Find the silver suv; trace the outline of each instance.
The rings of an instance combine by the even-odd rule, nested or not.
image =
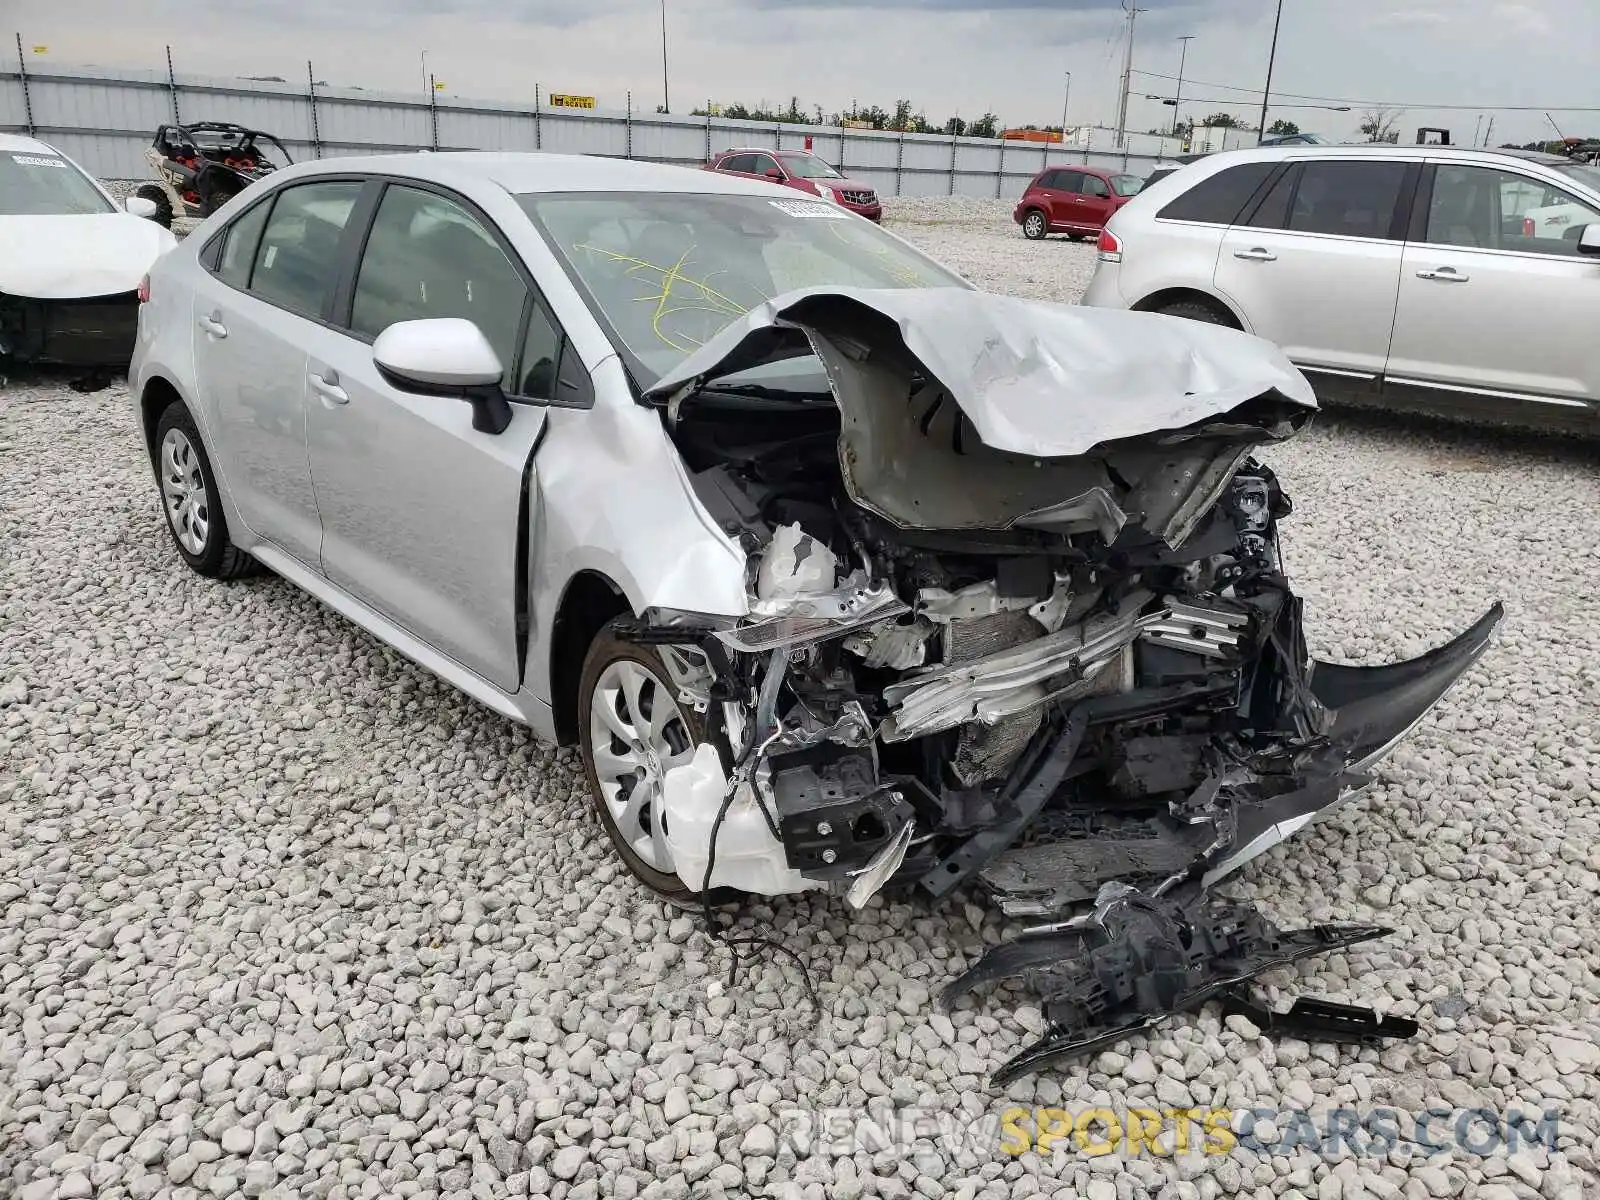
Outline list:
[[[1588,344],[1600,304],[1600,169],[1551,155],[1442,147],[1297,146],[1253,149],[1213,155],[1151,185],[1114,216],[1101,240],[1098,270],[1083,301],[1087,305],[1154,311],[1236,326],[1278,343],[1326,399],[1593,432],[1600,424],[1600,365]]]

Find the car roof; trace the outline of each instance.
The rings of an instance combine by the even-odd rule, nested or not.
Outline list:
[[[47,143],[24,135],[0,133],[0,152],[41,153],[64,157],[60,151]]]
[[[510,193],[635,191],[772,196],[772,184],[693,168],[598,156],[527,152],[451,152],[327,158],[300,163],[273,172],[273,183],[325,174],[360,173],[407,176],[458,187],[474,184],[497,186]]]
[[[1319,145],[1298,144],[1288,145],[1265,145],[1187,157],[1195,161],[1227,160],[1232,161],[1247,161],[1252,159],[1309,158],[1356,155],[1365,156],[1401,155],[1414,157],[1419,154],[1434,158],[1474,161],[1511,158],[1550,166],[1569,165],[1573,160],[1563,156],[1528,150],[1416,144],[1408,145],[1393,143],[1332,143]]]

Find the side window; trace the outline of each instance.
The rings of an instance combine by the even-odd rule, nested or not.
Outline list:
[[[746,154],[735,154],[724,158],[719,166],[720,170],[739,173],[754,173],[754,155]]]
[[[240,290],[248,290],[251,266],[272,205],[271,199],[252,207],[232,222],[224,232],[220,258],[215,266],[215,274],[225,283]]]
[[[1297,164],[1290,166],[1275,182],[1252,211],[1247,211],[1238,223],[1247,227],[1263,229],[1281,229],[1286,227],[1291,203],[1301,174],[1301,167]]]
[[[1304,163],[1286,226],[1291,231],[1369,238],[1388,238],[1407,170],[1406,163],[1390,161],[1311,161]]]
[[[1081,190],[1083,194],[1096,197],[1107,197],[1111,194],[1109,186],[1100,177],[1084,174]]]
[[[563,337],[541,305],[535,304],[532,308],[522,345],[521,378],[517,385],[509,390],[529,398],[546,400],[555,398]]]
[[[472,320],[482,331],[507,371],[505,386],[513,391],[518,332],[528,292],[522,278],[492,237],[464,207],[443,195],[393,184],[384,191],[364,250],[353,295],[351,330],[372,339],[394,322],[454,316]]]
[[[776,160],[770,156],[762,154],[750,156],[752,163],[749,170],[758,175],[764,175],[767,171],[779,168]]]
[[[1031,186],[1038,189],[1054,189],[1060,172],[1055,170],[1047,170],[1040,173]]]
[[[1205,178],[1168,204],[1157,214],[1159,219],[1191,221],[1222,225],[1231,225],[1275,170],[1277,164],[1273,162],[1251,162],[1232,167]]]
[[[1081,193],[1084,177],[1082,171],[1068,170],[1061,170],[1056,173],[1056,179],[1052,186],[1057,190],[1073,193]]]
[[[363,184],[357,181],[337,181],[291,186],[280,192],[272,205],[254,259],[249,286],[251,293],[301,315],[321,319],[338,273],[338,249],[344,229]]]
[[[1585,224],[1600,221],[1600,211],[1557,188],[1520,174],[1482,167],[1439,164],[1436,169],[1425,240],[1435,245],[1513,250],[1556,255],[1577,255],[1577,236]]]

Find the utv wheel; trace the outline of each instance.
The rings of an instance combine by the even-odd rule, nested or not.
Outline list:
[[[156,428],[154,460],[167,525],[176,549],[190,568],[204,577],[229,580],[257,572],[260,566],[249,555],[232,544],[228,534],[214,474],[195,423],[182,401],[173,401],[162,413]]]
[[[579,687],[579,726],[581,751],[593,802],[601,823],[622,861],[639,880],[669,903],[686,906],[697,900],[703,880],[683,880],[676,874],[661,820],[662,783],[666,770],[688,763],[707,734],[703,717],[677,700],[666,669],[656,651],[618,638],[615,620],[598,633],[586,656]]]
[[[1227,314],[1216,306],[1200,300],[1179,300],[1161,306],[1150,311],[1195,321],[1216,324],[1237,328],[1236,322]]]
[[[1029,211],[1025,216],[1023,224],[1023,231],[1026,238],[1030,240],[1043,240],[1048,234],[1048,223],[1043,211],[1035,209]]]
[[[135,195],[155,203],[156,211],[152,219],[164,228],[171,229],[175,216],[171,202],[164,189],[155,185],[142,185],[136,190]]]

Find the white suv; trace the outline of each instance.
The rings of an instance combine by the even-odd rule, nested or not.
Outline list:
[[[1263,148],[1212,155],[1150,186],[1114,216],[1101,240],[1098,270],[1083,301],[1087,305],[1155,311],[1236,326],[1277,342],[1312,379],[1324,399],[1589,431],[1600,430],[1600,362],[1588,347],[1600,305],[1600,169],[1551,155],[1429,146],[1296,146]]]

